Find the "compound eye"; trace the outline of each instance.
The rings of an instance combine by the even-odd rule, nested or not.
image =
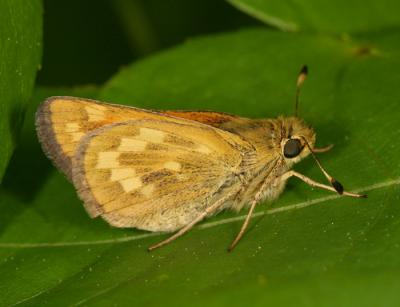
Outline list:
[[[285,143],[284,148],[284,156],[287,158],[293,158],[299,155],[302,149],[302,147],[301,142],[297,139],[290,139]]]

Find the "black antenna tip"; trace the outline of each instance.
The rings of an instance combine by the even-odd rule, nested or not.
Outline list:
[[[307,75],[308,73],[308,66],[307,65],[303,65],[301,69],[300,74],[302,74]]]
[[[302,86],[302,85],[307,77],[308,71],[308,69],[306,65],[303,65],[297,78],[296,90],[295,105],[295,114],[296,118],[298,115],[298,109],[300,90]]]
[[[337,179],[332,178],[331,183],[334,188],[340,195],[343,194],[344,189],[341,183],[336,180]]]

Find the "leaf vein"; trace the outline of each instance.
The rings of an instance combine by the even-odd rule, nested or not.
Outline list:
[[[165,233],[154,232],[156,233],[147,233],[139,235],[128,236],[119,238],[90,241],[60,242],[21,243],[6,242],[0,243],[0,248],[44,248],[67,247],[95,245],[100,245],[130,242],[156,236],[162,235]],[[343,196],[335,194],[330,196],[322,197],[281,207],[274,208],[253,214],[252,218],[258,217],[266,215],[270,215],[282,212],[301,209],[328,201],[337,199]],[[396,185],[400,185],[400,178],[399,178],[377,183],[356,189],[351,192],[355,193],[360,193],[384,188]],[[236,222],[244,220],[247,215],[243,215],[235,217],[228,218],[213,222],[207,222],[196,227],[198,229],[205,229]]]

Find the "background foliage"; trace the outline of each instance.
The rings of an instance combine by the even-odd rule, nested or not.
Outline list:
[[[33,88],[36,72],[39,68],[42,45],[42,4],[40,0],[33,0],[26,4],[24,1],[0,0],[0,91],[1,95],[0,110],[0,137],[1,141],[0,152],[0,183],[8,162],[15,147],[19,129],[22,123],[24,113]]]
[[[211,1],[128,1],[75,1],[44,1],[44,38],[43,63],[30,104],[14,97],[28,97],[39,60],[40,46],[24,55],[14,39],[4,46],[4,35],[0,36],[0,62],[1,122],[15,123],[12,134],[8,128],[0,131],[0,136],[6,145],[12,135],[19,136],[18,146],[8,166],[0,191],[0,305],[56,306],[61,305],[129,306],[135,304],[154,306],[206,305],[257,306],[398,306],[400,268],[399,153],[399,96],[400,33],[397,3],[389,0],[380,2],[338,1],[303,1],[300,7],[281,1],[251,0]],[[145,248],[165,236],[129,229],[113,229],[101,220],[90,220],[71,186],[50,164],[41,151],[35,135],[33,118],[36,107],[44,98],[53,95],[73,95],[156,109],[211,109],[251,117],[269,117],[292,113],[295,77],[304,62],[310,66],[310,76],[304,88],[300,110],[300,115],[315,127],[320,145],[335,143],[335,149],[321,156],[322,162],[348,189],[367,192],[368,200],[355,200],[312,189],[295,179],[290,181],[282,197],[272,204],[259,206],[249,231],[235,251],[228,255],[226,248],[240,227],[245,212],[238,214],[226,212],[206,221],[183,238],[149,255]],[[27,46],[41,40],[41,2],[25,7],[15,2],[0,0],[0,12],[10,12],[9,18],[0,18],[0,30],[24,37]],[[295,167],[303,173],[322,182],[323,177],[310,159]],[[24,124],[19,124],[9,111],[14,108],[26,112]],[[6,165],[13,147],[8,145],[0,150],[0,162]],[[25,63],[26,74],[8,74],[18,65]],[[35,20],[17,25],[11,21],[18,16]]]

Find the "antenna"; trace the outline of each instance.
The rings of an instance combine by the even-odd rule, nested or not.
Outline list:
[[[308,74],[308,69],[307,65],[303,65],[299,73],[297,80],[296,88],[295,107],[295,116],[298,117],[298,110],[300,91],[302,86]]]

